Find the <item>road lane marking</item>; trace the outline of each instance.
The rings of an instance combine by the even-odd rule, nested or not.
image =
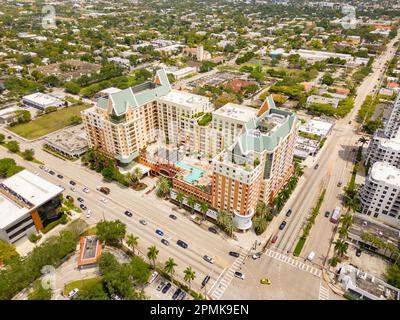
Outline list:
[[[319,293],[319,298],[317,299],[322,300],[329,300],[329,289],[326,288],[321,285],[323,284],[320,284]]]
[[[321,278],[322,276],[322,271],[319,269],[304,263],[298,260],[292,258],[288,256],[274,251],[270,249],[268,249],[267,248],[266,255],[279,261],[301,270],[309,273],[317,277]]]

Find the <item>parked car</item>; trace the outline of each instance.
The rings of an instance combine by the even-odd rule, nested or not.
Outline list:
[[[240,255],[238,252],[230,251],[229,254],[230,255],[234,257],[239,257]]]
[[[215,228],[211,227],[209,227],[208,230],[209,231],[215,234],[219,233],[218,232]]]
[[[168,292],[168,291],[171,287],[171,283],[168,282],[164,287],[162,290],[163,295],[164,294]]]
[[[244,274],[238,271],[237,270],[234,274],[234,276],[240,279],[244,280],[245,276]]]
[[[325,217],[329,218],[330,214],[330,212],[328,211],[325,212]]]
[[[280,224],[279,229],[282,230],[285,228],[285,227],[287,223],[288,222],[284,221]]]
[[[181,240],[178,240],[177,243],[178,245],[185,249],[188,248],[188,244],[185,242]]]
[[[165,235],[164,234],[164,232],[162,230],[158,229],[156,229],[155,233],[161,236]]]
[[[143,225],[147,225],[147,224],[146,220],[142,220],[144,219],[138,221]]]
[[[69,184],[72,184],[70,185],[75,186],[76,185],[76,181],[75,183],[72,179],[70,182],[69,180]]]
[[[63,179],[63,176],[60,174],[57,175],[58,178]]]
[[[338,182],[337,187],[341,187],[342,186],[342,182],[340,182],[342,181]]]
[[[69,195],[67,195],[66,198],[68,200],[73,201],[73,197]]]
[[[128,210],[124,212],[125,215],[129,217],[132,217],[134,215],[129,211]]]
[[[162,243],[167,246],[169,246],[169,241],[165,239],[162,239],[161,242]]]
[[[68,298],[71,299],[72,299],[76,296],[79,291],[79,290],[80,289],[76,288],[72,290],[68,293]]]
[[[356,251],[356,256],[359,257],[361,256],[362,252],[362,251],[359,247]]]
[[[156,289],[157,291],[161,291],[164,287],[166,284],[164,281],[161,281],[159,285],[158,285]]]
[[[179,287],[174,293],[172,297],[173,300],[176,300],[181,293],[182,291]]]
[[[286,214],[287,218],[288,216],[289,218],[292,213],[292,211],[293,210],[289,209]]]
[[[55,175],[55,172],[53,171],[49,171],[50,176],[51,175]]]
[[[73,187],[70,187],[70,190],[74,192],[77,190]]]
[[[316,164],[314,167],[314,169],[318,169],[319,168],[319,164]]]
[[[42,170],[44,170],[46,168],[42,165],[41,165],[38,167]]]
[[[149,285],[150,284],[158,277],[158,272],[154,271],[151,275],[148,281]]]
[[[186,296],[186,294],[183,290],[179,296],[178,296],[177,300],[183,300]]]
[[[83,204],[81,204],[80,207],[82,210],[86,210],[88,208]]]
[[[213,258],[207,255],[204,255],[203,258],[204,260],[212,264],[213,264]]]
[[[78,202],[82,202],[80,203],[85,202],[83,201],[85,200],[80,197],[77,198]]]
[[[203,287],[207,284],[210,279],[210,276],[209,275],[205,275],[207,276],[203,279],[202,283],[202,287]]]
[[[275,243],[277,241],[278,237],[276,234],[273,238],[272,237],[271,243]]]
[[[83,192],[88,193],[91,191],[86,187],[83,189]]]
[[[170,217],[170,218],[174,220],[177,220],[177,217],[174,215],[172,214],[168,216]]]

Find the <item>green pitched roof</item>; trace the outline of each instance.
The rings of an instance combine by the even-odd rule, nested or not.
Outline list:
[[[239,137],[234,146],[233,149],[234,154],[243,156],[251,151],[262,152],[265,150],[271,151],[275,149],[279,143],[281,139],[285,138],[292,128],[295,123],[296,119],[296,115],[293,113],[285,111],[275,108],[270,108],[266,113],[259,118],[250,120],[245,126],[245,132]],[[286,118],[285,122],[281,124],[273,131],[268,135],[261,133],[258,135],[254,135],[251,131],[256,128],[260,120],[273,113],[277,114],[284,115]]]
[[[112,103],[114,112],[117,116],[124,115],[127,111],[128,107],[135,108],[155,100],[157,98],[165,95],[169,93],[172,89],[169,82],[168,78],[164,69],[159,69],[156,74],[160,80],[161,85],[154,84],[151,82],[142,84],[135,87],[125,89],[115,93],[110,94],[108,98],[102,97],[97,100],[97,106],[103,109],[107,109],[109,100],[110,98]]]

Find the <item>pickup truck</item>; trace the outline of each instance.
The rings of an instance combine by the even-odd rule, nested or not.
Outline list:
[[[107,195],[110,193],[110,189],[107,187],[98,186],[97,188],[96,186],[96,190],[97,190]]]

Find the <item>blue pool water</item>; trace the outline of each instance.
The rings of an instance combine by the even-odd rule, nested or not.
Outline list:
[[[185,169],[190,171],[191,170],[192,170],[190,174],[186,175],[184,178],[187,182],[192,183],[195,181],[196,181],[204,174],[205,170],[200,169],[189,164],[179,161],[178,161],[174,164],[177,166]]]

